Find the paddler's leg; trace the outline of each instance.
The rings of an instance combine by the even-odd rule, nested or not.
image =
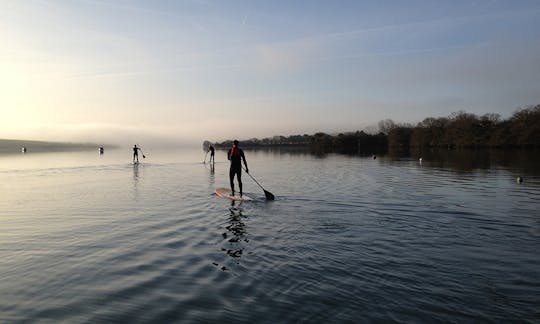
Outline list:
[[[235,173],[233,168],[231,166],[229,174],[230,180],[230,185],[232,193],[233,197],[235,192],[234,187],[234,175]]]
[[[240,197],[242,197],[242,192],[243,194],[242,187],[241,174],[241,170],[240,168],[237,172],[237,177],[239,185]]]

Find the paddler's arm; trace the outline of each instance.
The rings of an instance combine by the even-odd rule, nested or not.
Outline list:
[[[244,163],[246,173],[249,173],[249,171],[246,159],[244,154],[242,150],[242,154],[241,156]]]

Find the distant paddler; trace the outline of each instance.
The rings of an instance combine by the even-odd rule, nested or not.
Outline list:
[[[138,155],[138,151],[141,151],[142,154],[142,149],[135,144],[133,148],[133,163],[139,163]],[[143,153],[143,158],[145,158],[145,156]]]
[[[210,156],[209,163],[215,163],[215,149],[211,144],[209,147]]]

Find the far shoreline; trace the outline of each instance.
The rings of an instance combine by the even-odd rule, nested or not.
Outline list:
[[[119,146],[108,144],[101,145],[94,143],[59,142],[48,141],[28,140],[0,139],[0,154],[32,153],[58,152],[79,151],[87,151],[98,150],[101,148],[107,149],[116,148]]]

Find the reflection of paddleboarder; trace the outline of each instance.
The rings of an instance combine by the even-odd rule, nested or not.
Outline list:
[[[234,185],[234,176],[236,175],[239,186],[240,197],[242,195],[242,187],[241,174],[242,168],[241,164],[243,159],[243,162],[247,173],[249,173],[247,164],[243,150],[238,147],[238,141],[234,140],[232,148],[228,150],[228,158],[231,162],[229,175],[230,179],[230,183],[232,194],[233,196],[235,192]]]

